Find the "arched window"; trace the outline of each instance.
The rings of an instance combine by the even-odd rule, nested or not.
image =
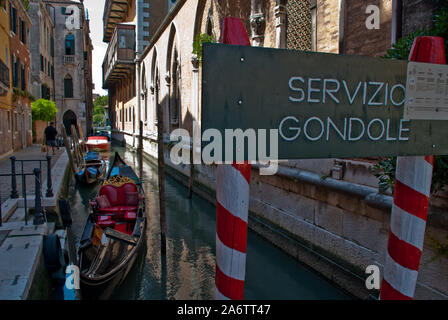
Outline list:
[[[180,71],[180,67],[178,53],[177,49],[175,46],[173,54],[171,72],[172,77],[171,88],[171,101],[170,105],[171,125],[177,125],[181,122],[179,121],[180,111]]]
[[[73,80],[71,76],[69,75],[67,75],[64,79],[64,97],[67,98],[73,98]]]
[[[65,55],[75,55],[75,39],[74,35],[70,33],[70,34],[67,35],[65,39]]]

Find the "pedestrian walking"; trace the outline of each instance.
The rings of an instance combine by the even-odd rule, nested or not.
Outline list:
[[[56,139],[56,137],[58,133],[55,127],[54,126],[54,122],[51,122],[49,126],[47,126],[44,132],[46,144],[46,154],[48,155],[50,150],[50,146],[52,149],[53,155],[55,155]]]

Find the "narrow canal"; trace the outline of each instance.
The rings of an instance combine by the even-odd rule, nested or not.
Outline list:
[[[112,299],[213,299],[215,260],[215,207],[195,194],[192,199],[187,199],[187,189],[167,175],[166,182],[167,231],[166,270],[163,266],[160,251],[160,231],[158,210],[157,169],[148,160],[144,160],[144,186],[147,197],[147,211],[148,219],[146,245],[124,283],[116,291]],[[245,293],[245,299],[299,300],[318,299],[350,299],[344,293],[330,283],[289,256],[250,230],[248,236]],[[69,198],[73,214],[73,228],[76,238],[80,236],[88,211],[88,203],[97,193],[100,185],[89,187],[81,186],[72,181],[70,185]],[[137,155],[121,147],[113,147],[112,152],[118,151],[124,160],[138,172]]]

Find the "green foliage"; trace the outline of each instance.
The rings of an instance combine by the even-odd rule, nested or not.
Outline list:
[[[107,106],[108,104],[108,97],[107,95],[105,96],[101,96],[97,98],[94,102],[94,107],[101,106]]]
[[[379,180],[379,188],[382,193],[386,192],[389,188],[393,191],[395,176],[396,163],[397,159],[396,157],[391,157],[381,160],[379,160],[377,164],[372,169],[373,173]]]
[[[445,1],[434,0],[439,4],[443,3],[440,8],[433,17],[433,23],[434,27],[430,29],[424,28],[418,30],[404,38],[398,40],[392,47],[384,57],[385,58],[392,59],[407,60],[409,56],[415,38],[419,36],[435,36],[442,37],[445,41],[446,52],[448,61],[448,3]],[[379,161],[373,168],[373,173],[379,180],[379,187],[382,192],[390,188],[393,192],[393,186],[395,178],[396,162],[396,156]],[[434,156],[434,167],[431,190],[432,192],[443,191],[448,182],[448,156]]]
[[[98,126],[104,126],[105,123],[105,119],[104,114],[94,114],[93,117],[93,123]]]
[[[94,115],[104,115],[105,113],[106,112],[104,107],[100,105],[96,106],[95,105],[93,112]]]
[[[52,101],[44,99],[40,99],[36,101],[35,101],[31,104],[32,108],[32,114],[33,120],[52,121],[55,119],[56,114],[58,111],[57,107],[56,109],[56,104]]]
[[[202,61],[202,52],[203,44],[206,43],[211,43],[215,42],[215,40],[213,36],[210,36],[204,33],[200,34],[197,34],[194,39],[193,46],[193,54],[194,54],[198,57],[200,64]]]
[[[24,3],[24,7],[25,7],[28,12],[30,8],[29,1],[30,0],[22,0],[23,5]]]

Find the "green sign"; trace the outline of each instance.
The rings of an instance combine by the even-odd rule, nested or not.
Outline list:
[[[448,154],[448,123],[444,121],[403,120],[405,100],[407,62],[368,57],[301,52],[287,50],[216,44],[205,44],[203,54],[202,116],[201,123],[203,136],[207,129],[216,129],[225,137],[229,129],[255,130],[266,129],[268,138],[271,129],[278,129],[278,159],[330,158],[427,155]],[[254,155],[248,157],[246,144],[245,160],[256,160]],[[223,159],[226,151],[223,141]],[[267,142],[267,155],[271,145]]]

